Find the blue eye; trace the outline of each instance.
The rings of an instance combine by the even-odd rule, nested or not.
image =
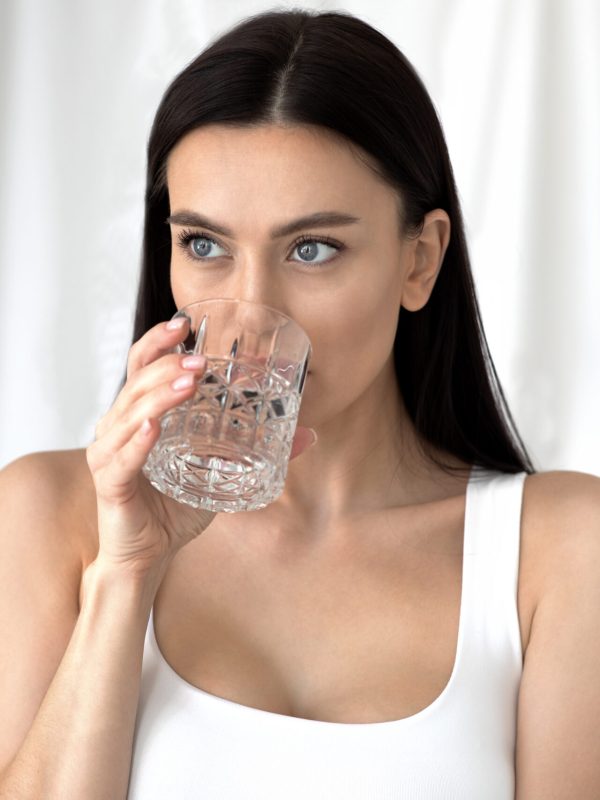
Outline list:
[[[214,247],[223,249],[216,240],[204,233],[200,233],[187,230],[183,230],[178,234],[177,241],[178,245],[191,260],[198,262],[214,260],[224,254],[214,253]],[[292,259],[295,263],[299,263],[309,267],[313,265],[318,266],[328,264],[335,256],[316,261],[318,254],[318,246],[322,245],[336,252],[346,249],[341,243],[333,241],[328,237],[313,236],[305,234],[294,242],[291,252],[298,250],[301,254],[301,259]]]
[[[205,235],[192,233],[188,231],[183,231],[178,238],[179,244],[190,257],[199,260],[209,260],[212,258],[219,257],[220,253],[215,256],[212,252],[214,246],[221,247],[215,240]]]
[[[318,246],[321,245],[328,247],[336,252],[341,250],[343,246],[334,243],[326,237],[320,238],[315,238],[311,236],[305,235],[294,243],[293,250],[299,250],[306,258],[303,257],[300,262],[306,264],[325,264],[332,260],[333,256],[319,261],[314,261],[318,254]]]

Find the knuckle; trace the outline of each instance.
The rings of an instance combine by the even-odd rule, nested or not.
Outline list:
[[[129,348],[128,355],[130,359],[137,357],[138,352],[140,348],[142,339],[140,338],[132,343]]]
[[[105,424],[106,414],[97,421],[94,432],[96,441],[103,435]]]
[[[99,451],[96,441],[86,448],[86,460],[88,467],[92,473],[98,469],[99,463]]]
[[[122,411],[119,421],[120,428],[127,429],[131,424],[136,415],[136,408],[131,406],[126,408]]]
[[[139,342],[135,342],[130,348],[128,352],[127,363],[127,377],[129,381],[131,375],[135,373],[139,367],[138,368],[139,356]]]
[[[129,374],[125,385],[122,391],[125,398],[133,393],[138,385],[140,380],[139,374],[139,370],[136,370]]]

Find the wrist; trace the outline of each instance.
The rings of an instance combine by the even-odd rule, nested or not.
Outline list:
[[[83,570],[81,585],[81,604],[82,608],[87,602],[108,596],[115,599],[116,604],[138,608],[142,611],[149,613],[154,601],[155,596],[166,571],[168,564],[156,564],[149,568],[142,569],[131,565],[113,563],[100,555]]]

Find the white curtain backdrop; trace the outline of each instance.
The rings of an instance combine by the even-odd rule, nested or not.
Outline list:
[[[270,8],[299,6],[303,3],[193,0],[3,0],[0,11],[0,467],[26,452],[83,447],[92,441],[95,423],[107,410],[123,371],[130,340],[141,243],[146,141],[157,104],[168,83],[207,43],[241,18]],[[478,294],[488,341],[509,405],[538,470],[569,469],[600,474],[600,3],[596,0],[350,0],[346,2],[306,2],[304,7],[348,10],[381,30],[401,48],[422,76],[442,120],[462,200]]]

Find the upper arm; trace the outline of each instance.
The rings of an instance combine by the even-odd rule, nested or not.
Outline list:
[[[600,796],[600,478],[584,473],[559,471],[545,474],[539,485],[542,489],[539,506],[547,543],[540,565],[543,581],[543,588],[534,616],[529,643],[526,651],[519,695],[516,756],[517,800],[597,800]]]
[[[65,512],[67,505],[65,499],[71,487],[60,453],[31,453],[12,462],[0,471],[0,720],[0,773],[10,763],[24,740],[66,649],[79,613],[78,602],[82,563],[73,528]]]

